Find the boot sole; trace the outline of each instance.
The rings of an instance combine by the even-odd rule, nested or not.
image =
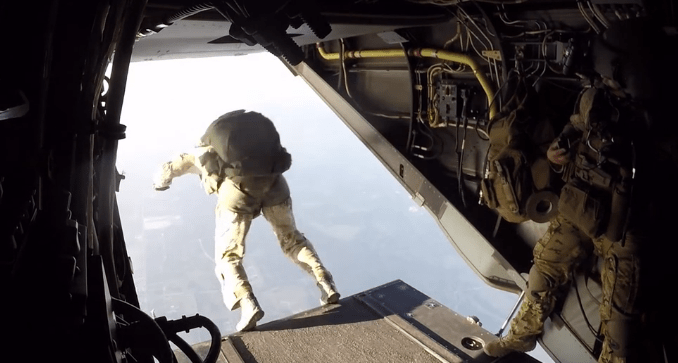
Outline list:
[[[257,310],[252,316],[244,327],[240,329],[237,330],[240,331],[247,331],[251,330],[255,327],[257,322],[262,319],[264,315],[264,311],[262,310]]]
[[[339,301],[340,295],[338,292],[335,292],[331,294],[325,299],[321,299],[320,301],[322,305],[336,304]]]

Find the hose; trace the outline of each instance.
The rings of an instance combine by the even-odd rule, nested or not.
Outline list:
[[[400,49],[369,50],[345,51],[343,55],[343,59],[372,58],[402,58],[407,56],[411,56],[425,58],[436,58],[463,64],[469,66],[472,70],[487,97],[490,110],[489,115],[491,120],[498,114],[498,108],[496,104],[491,102],[494,93],[492,85],[481,71],[479,65],[470,57],[463,54],[442,50],[427,48],[419,48],[417,49],[411,49],[407,51]],[[321,43],[317,43],[316,46],[321,57],[326,60],[338,60],[342,54],[338,53],[326,53]]]
[[[111,298],[112,310],[118,313],[126,314],[143,323],[147,326],[152,328],[152,332],[144,335],[150,339],[153,338],[149,345],[150,346],[156,344],[158,349],[155,353],[155,358],[161,363],[165,362],[170,363],[174,363],[174,356],[163,330],[155,320],[142,311],[137,307],[125,301],[114,298]]]
[[[195,316],[189,317],[183,317],[177,320],[168,320],[164,317],[157,318],[156,320],[159,325],[172,342],[176,344],[189,358],[192,362],[196,363],[193,359],[195,358],[193,349],[187,344],[182,343],[182,339],[176,335],[177,332],[184,331],[188,331],[192,329],[202,327],[209,331],[211,338],[211,342],[209,350],[204,360],[196,362],[211,363],[215,363],[219,355],[221,343],[221,334],[217,326],[209,319],[203,316],[196,314]]]
[[[201,326],[207,329],[210,334],[211,338],[211,345],[207,355],[203,363],[215,363],[219,356],[221,345],[221,334],[216,324],[215,324],[209,319],[203,316],[196,315],[194,319],[199,321]]]
[[[221,341],[221,334],[217,326],[209,319],[203,316],[197,315],[190,317],[183,317],[177,320],[168,320],[164,317],[154,319],[142,311],[137,307],[123,300],[112,298],[112,302],[113,310],[119,313],[125,314],[143,323],[145,327],[149,327],[153,330],[151,334],[145,334],[142,336],[154,339],[150,342],[156,345],[158,349],[155,356],[159,362],[173,362],[174,355],[169,345],[168,340],[173,342],[178,348],[183,351],[192,363],[216,363],[219,356]],[[176,334],[177,332],[190,330],[201,326],[209,331],[211,338],[211,344],[207,354],[204,360],[201,359],[188,343]]]
[[[187,357],[192,363],[203,363],[201,359],[198,355],[187,342],[176,334],[169,335],[168,339],[178,347]]]

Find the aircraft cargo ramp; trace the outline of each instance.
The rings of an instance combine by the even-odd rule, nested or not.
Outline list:
[[[347,362],[357,363],[390,362],[415,362],[430,363],[445,362],[539,362],[526,354],[513,354],[500,359],[488,357],[482,351],[482,343],[496,339],[494,335],[465,317],[461,316],[400,280],[396,280],[384,285],[342,299],[338,304],[317,308],[279,320],[260,325],[254,331],[233,334],[222,339],[220,356],[218,362],[238,363]],[[209,341],[192,347],[204,358],[209,347]],[[177,356],[179,363],[190,362],[179,352]]]

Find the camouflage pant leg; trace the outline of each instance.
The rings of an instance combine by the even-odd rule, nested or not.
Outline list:
[[[633,331],[637,329],[640,315],[637,304],[640,278],[640,260],[638,256],[639,248],[647,238],[632,231],[628,231],[624,244],[611,242],[603,237],[594,242],[604,261],[604,265],[601,274],[603,293],[603,300],[600,307],[601,321],[603,325],[602,332],[605,337],[603,348],[598,362],[624,362],[634,348],[630,345],[634,342],[632,335]]]
[[[551,223],[546,233],[537,243],[533,251],[534,265],[530,271],[526,295],[526,299],[517,315],[513,320],[511,326],[511,334],[518,336],[536,335],[542,333],[544,320],[549,316],[555,304],[554,293],[562,286],[569,282],[571,272],[587,253],[590,240],[575,227],[562,217],[558,216]]]
[[[555,305],[555,298],[554,293],[562,286],[569,282],[571,272],[586,254],[590,243],[589,239],[562,217],[558,216],[551,223],[546,233],[538,242],[533,251],[534,263],[530,271],[526,293],[526,297],[521,306],[519,311],[512,321],[508,334],[498,340],[485,344],[483,348],[486,354],[493,357],[501,357],[513,351],[528,352],[536,347],[536,339],[543,331],[544,322],[551,313]]]
[[[536,337],[543,332],[543,326],[544,322],[554,308],[555,300],[550,290],[546,290],[536,291],[530,287],[530,282],[538,281],[542,279],[535,265],[531,269],[528,284],[528,288],[525,295],[526,297],[520,307],[518,312],[511,322],[508,338],[527,341],[536,339]]]
[[[311,242],[300,232],[296,228],[292,207],[291,197],[282,203],[272,206],[265,206],[262,210],[264,216],[271,226],[278,240],[283,253],[296,264],[309,274],[317,281],[324,279],[332,279],[331,274],[325,268],[319,258]]]
[[[546,233],[537,243],[533,251],[534,265],[539,274],[539,280],[528,282],[528,290],[534,297],[542,293],[552,293],[570,281],[571,272],[589,252],[591,244],[589,238],[563,217],[557,216],[551,223]]]
[[[223,299],[224,303],[230,311],[239,307],[239,300],[247,294],[252,292],[252,288],[249,282],[244,268],[242,262],[245,252],[245,239],[250,227],[253,216],[249,214],[232,212],[222,203],[218,203],[216,210],[215,253],[215,273],[221,284]]]

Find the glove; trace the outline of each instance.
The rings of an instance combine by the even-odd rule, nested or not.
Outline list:
[[[170,177],[171,173],[171,162],[167,162],[162,165],[162,171],[160,171],[154,176],[153,181],[153,188],[157,191],[163,191],[169,189],[172,181]]]
[[[570,162],[570,154],[568,149],[561,147],[559,138],[552,143],[547,151],[547,157],[549,160],[551,162],[558,165],[564,165]]]

